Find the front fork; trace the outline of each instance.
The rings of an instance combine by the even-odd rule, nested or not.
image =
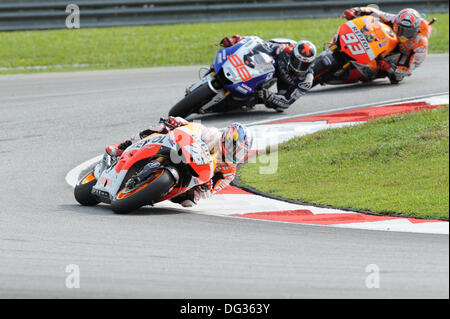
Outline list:
[[[210,108],[222,101],[232,93],[222,88],[220,84],[216,78],[216,74],[214,70],[210,69],[201,79],[190,87],[186,89],[186,95],[191,93],[202,85],[207,83],[210,90],[216,94],[210,101],[201,107],[198,111],[200,113],[204,113]]]

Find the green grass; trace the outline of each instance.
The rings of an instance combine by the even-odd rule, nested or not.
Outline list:
[[[46,71],[88,69],[130,68],[181,65],[211,64],[218,48],[214,44],[227,35],[239,34],[244,35],[257,35],[265,39],[276,37],[283,37],[295,39],[308,39],[314,42],[320,51],[323,43],[328,42],[344,20],[337,18],[309,19],[207,23],[151,26],[138,27],[92,28],[73,30],[31,31],[0,32],[0,73],[42,72],[42,70],[19,69],[2,71],[1,68],[16,68],[38,66],[60,66]],[[430,53],[448,52],[449,40],[449,14],[433,14],[428,17],[436,16],[439,20],[435,25],[430,47]]]
[[[267,165],[261,163],[245,164],[240,171],[239,175],[244,185],[249,185],[263,192],[309,203],[369,211],[381,214],[389,214],[449,220],[449,111],[447,106],[433,110],[397,115],[373,120],[358,126],[321,131],[314,134],[291,140],[279,146],[277,173],[270,175],[260,175],[260,168]]]

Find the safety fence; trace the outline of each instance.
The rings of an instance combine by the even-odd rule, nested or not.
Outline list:
[[[365,5],[372,3],[376,4],[385,11],[395,12],[405,7],[411,7],[428,12],[448,12],[449,5],[447,0],[383,0],[367,2],[360,2],[352,0],[312,0],[308,1],[292,0],[282,0],[278,1],[270,0],[229,0],[225,1],[213,0],[74,0],[67,1],[56,0],[0,0],[0,31],[17,30],[52,29],[78,27],[99,27],[164,24],[223,21],[279,19],[308,18],[337,16],[346,8]]]

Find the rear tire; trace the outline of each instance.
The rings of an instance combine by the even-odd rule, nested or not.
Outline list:
[[[176,116],[185,117],[193,113],[196,113],[199,109],[213,98],[217,94],[209,88],[208,83],[205,83],[186,96],[174,106],[173,106],[168,115],[176,117]]]
[[[92,171],[83,177],[79,183],[75,186],[74,193],[75,198],[77,202],[84,206],[94,206],[101,202],[100,201],[97,196],[93,195],[91,192],[97,181],[93,175]]]
[[[121,194],[125,187],[121,189],[111,203],[111,207],[114,212],[120,214],[126,214],[138,209],[143,206],[152,204],[160,199],[174,186],[176,182],[173,176],[168,170],[164,169],[162,173],[153,181],[149,184],[139,190],[134,192],[130,195],[121,198]]]

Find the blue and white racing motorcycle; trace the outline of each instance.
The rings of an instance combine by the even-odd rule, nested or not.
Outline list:
[[[262,88],[268,88],[276,82],[275,76],[275,61],[270,54],[270,49],[266,43],[260,38],[256,36],[245,37],[245,38],[231,47],[220,49],[216,54],[216,58],[208,71],[203,75],[199,81],[187,89],[185,97],[169,110],[169,116],[178,116],[185,117],[193,113],[223,112],[241,108],[248,109],[254,107],[258,100],[257,91]],[[276,42],[276,40],[270,40]]]

